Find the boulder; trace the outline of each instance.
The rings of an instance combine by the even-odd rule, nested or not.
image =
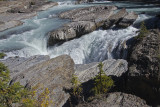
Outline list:
[[[151,106],[156,106],[160,105],[160,79],[159,81],[160,75],[160,71],[159,73],[160,65],[160,42],[160,31],[158,30],[150,30],[150,32],[144,35],[144,36],[140,38],[138,37],[134,38],[135,40],[132,45],[132,48],[129,48],[128,60],[129,64],[129,68],[127,84],[128,90],[129,92],[134,94],[146,100],[148,104],[153,105]]]
[[[80,104],[76,107],[151,107],[149,106],[148,106],[144,100],[134,95],[124,93],[120,92],[113,92],[115,93],[110,93],[105,97],[106,96],[99,98],[94,98],[93,101],[92,101],[88,103],[82,104]]]
[[[105,22],[104,24],[104,28],[107,29],[114,25],[114,24],[118,24],[128,13],[124,7],[123,9],[122,9],[108,18]]]
[[[129,63],[130,61],[129,65],[130,65],[129,75],[133,76],[148,75],[148,76],[151,75],[155,75],[153,76],[157,77],[159,72],[158,65],[158,61],[159,63],[158,57],[160,53],[159,50],[160,38],[160,34],[159,30],[151,30],[151,32],[147,34],[142,38],[141,39],[141,40],[135,42],[137,43],[134,43],[133,47],[130,51],[129,58]],[[138,37],[137,38],[138,40]]]
[[[113,11],[117,9],[117,7],[113,6],[90,6],[92,7],[87,7],[78,9],[74,9],[69,11],[64,12],[59,15],[60,18],[66,18],[71,19],[75,21],[95,21],[97,18],[97,20],[102,17],[102,19],[103,17],[105,21],[109,16],[113,14]]]
[[[127,61],[120,59],[117,60],[113,59],[109,59],[104,61],[103,60],[104,67],[103,65],[103,69],[106,74],[106,75],[110,76],[114,76],[119,77],[123,75],[123,74],[127,72],[128,68],[128,65]],[[75,73],[79,79],[81,83],[82,81],[82,83],[85,82],[86,82],[91,79],[95,77],[98,73],[99,72],[99,68],[97,67],[99,63],[98,62],[94,62],[94,63],[87,64],[77,65],[75,67]]]
[[[138,17],[138,16],[135,12],[131,12],[127,14],[120,22],[120,24],[119,22],[117,26],[121,28],[125,28],[131,25],[132,23],[133,25],[133,23]]]
[[[16,74],[24,71],[35,65],[44,62],[42,61],[46,61],[50,59],[49,56],[39,55],[35,55],[37,56],[32,56],[28,58],[20,57],[12,57],[8,58],[5,60],[1,60],[0,62],[4,63],[7,67],[8,65],[9,71],[10,69],[11,78],[15,76]]]
[[[90,32],[94,31],[96,28],[96,26],[94,22],[84,21],[80,21],[76,22],[72,22],[68,24],[64,25],[64,27],[60,28],[57,30],[53,31],[48,34],[49,37],[48,42],[48,46],[50,46],[56,44],[56,43],[66,41],[74,38],[79,37]]]
[[[93,2],[95,0],[77,0],[77,2],[78,4],[85,3]]]
[[[112,12],[118,8],[114,6],[90,6],[92,7],[87,7],[78,9],[74,9],[69,11],[64,12],[59,15],[60,18],[65,18],[72,19],[73,22],[67,24],[57,30],[52,31],[46,36],[50,36],[48,38],[48,46],[54,45],[55,44],[59,42],[62,42],[79,37],[83,35],[91,32],[102,26],[103,26],[104,21],[114,13]]]
[[[38,59],[31,61],[32,59],[24,61],[18,60],[21,62],[16,61],[17,64],[14,64],[14,62],[11,63],[13,64],[8,64],[8,66],[11,71],[15,70],[15,68],[14,66],[12,70],[12,66],[14,65],[18,65],[18,66],[17,69],[22,70],[15,74],[12,78],[11,84],[15,82],[20,82],[20,84],[28,88],[37,87],[37,92],[40,93],[46,88],[48,88],[50,92],[49,95],[51,101],[52,99],[53,105],[50,106],[53,107],[62,107],[66,101],[67,101],[70,96],[69,94],[65,93],[64,88],[70,88],[71,86],[71,81],[72,75],[74,72],[74,63],[70,56],[64,55],[58,57],[44,61],[43,61],[40,63],[38,63]],[[24,70],[22,67],[25,65],[29,65],[30,66],[27,70],[24,66]],[[35,64],[31,62],[33,62],[37,63]],[[46,59],[48,59],[48,55],[47,57]],[[33,64],[28,63],[30,62]],[[18,63],[20,64],[19,66],[18,64]],[[12,72],[11,76],[13,74]],[[44,59],[45,60],[45,56]],[[34,66],[31,66],[32,65]]]

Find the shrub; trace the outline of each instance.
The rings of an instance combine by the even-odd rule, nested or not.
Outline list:
[[[141,24],[139,33],[137,37],[135,38],[137,39],[141,39],[146,36],[146,34],[150,33],[149,32],[146,27],[144,22],[141,23]]]
[[[1,53],[0,54],[0,59],[3,59],[6,55],[7,54]]]
[[[9,75],[9,71],[6,66],[2,63],[0,63],[0,95],[1,93],[0,98],[0,106],[5,107],[12,107],[12,103],[16,103],[20,101],[23,95],[22,93],[23,91],[23,86],[19,85],[21,84],[17,82],[11,85],[9,85],[10,79]]]
[[[94,94],[95,95],[99,94],[103,94],[109,91],[109,89],[113,87],[114,85],[114,81],[110,78],[112,77],[108,77],[103,70],[103,64],[101,61],[98,66],[99,70],[99,71],[98,75],[94,78],[94,86],[92,90]]]
[[[30,3],[29,1],[29,5],[35,5],[35,2],[31,1]]]
[[[19,82],[16,82],[10,85],[9,82],[10,82],[9,71],[6,66],[2,63],[0,63],[0,107],[12,107],[13,103],[18,103],[18,107],[48,107],[51,103],[51,101],[49,101],[49,91],[47,87],[42,93],[39,93],[41,94],[37,97],[39,98],[36,98],[36,92],[35,90],[37,89],[32,88],[32,90],[29,90],[25,88],[21,85],[20,84]]]
[[[76,97],[80,97],[82,92],[82,89],[80,83],[81,85],[80,81],[79,81],[77,76],[75,75],[72,76],[72,81],[71,82],[73,86],[73,95]]]

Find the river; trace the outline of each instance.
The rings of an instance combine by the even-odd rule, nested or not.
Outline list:
[[[129,26],[128,28],[124,29],[114,29],[114,27],[110,29],[106,30],[99,29],[91,33],[82,36],[82,37],[74,39],[75,40],[68,41],[60,45],[56,45],[51,47],[47,47],[47,33],[62,26],[64,24],[70,22],[70,20],[65,19],[61,19],[57,17],[58,13],[68,10],[96,5],[114,5],[118,6],[118,10],[124,7],[129,11],[134,11],[138,13],[139,15],[138,19],[134,22],[135,24],[140,22],[146,19],[153,17],[156,13],[160,12],[160,8],[154,5],[150,4],[137,3],[123,2],[98,1],[92,2],[94,3],[74,5],[74,0],[51,0],[58,2],[59,5],[49,9],[45,11],[39,12],[38,15],[32,18],[23,20],[21,20],[25,23],[21,26],[16,27],[2,32],[0,32],[0,52],[3,52],[7,54],[7,57],[12,57],[16,56],[23,57],[29,57],[35,55],[48,55],[52,58],[64,54],[70,55],[73,59],[76,64],[80,64],[93,62],[102,61],[106,59],[117,58],[123,58],[123,56],[120,56],[120,51],[124,42],[125,41],[137,35],[138,28],[136,28],[133,26]],[[146,14],[141,14],[141,13],[145,13]]]

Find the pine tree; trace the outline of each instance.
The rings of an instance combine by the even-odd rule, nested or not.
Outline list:
[[[9,75],[9,71],[6,66],[2,63],[0,63],[0,106],[5,107],[12,107],[12,104],[15,103],[19,102],[21,99],[23,95],[21,94],[23,89],[23,85],[22,87],[19,82],[17,82],[11,85],[9,85],[10,79]]]
[[[102,94],[108,92],[110,88],[114,86],[114,81],[110,78],[112,77],[108,77],[103,70],[103,64],[101,61],[98,66],[99,70],[99,71],[98,75],[94,78],[94,88],[92,90],[95,95],[98,94]]]
[[[80,84],[82,83],[79,81],[77,76],[76,75],[72,75],[72,81],[71,82],[73,86],[73,95],[78,98],[81,97],[82,89]]]
[[[36,97],[36,93],[37,93],[34,88],[33,86],[32,90],[29,90],[25,88],[21,85],[20,84],[19,82],[16,82],[10,85],[9,83],[10,81],[9,71],[6,66],[2,63],[0,63],[0,107],[12,107],[13,103],[18,103],[18,107],[48,107],[51,103],[51,101],[49,99],[49,93],[50,93],[48,89],[49,88],[45,88],[45,90],[41,93],[40,94],[38,97],[37,99]]]
[[[146,34],[150,33],[149,32],[146,27],[145,24],[144,20],[141,24],[139,34],[136,38],[139,39],[141,39],[146,36]]]

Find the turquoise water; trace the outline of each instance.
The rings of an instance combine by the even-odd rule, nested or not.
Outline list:
[[[67,54],[71,56],[77,64],[93,62],[100,61],[111,58],[114,58],[114,54],[120,55],[119,54],[121,53],[119,52],[122,47],[123,42],[132,37],[136,35],[136,31],[139,30],[131,26],[125,29],[113,30],[114,29],[104,30],[98,30],[91,33],[83,36],[80,38],[65,42],[65,43],[59,46],[56,45],[52,47],[47,47],[47,33],[62,26],[66,23],[70,22],[70,20],[64,19],[60,19],[57,17],[59,12],[60,13],[69,10],[82,7],[86,7],[94,5],[116,5],[120,10],[122,7],[126,7],[128,11],[135,11],[138,13],[144,12],[149,13],[152,11],[152,16],[155,11],[155,13],[154,14],[160,10],[157,6],[153,8],[153,5],[144,5],[137,3],[110,2],[106,1],[100,2],[96,2],[88,4],[75,5],[74,0],[70,1],[56,0],[54,1],[58,1],[59,5],[49,9],[45,11],[39,12],[38,15],[34,17],[29,19],[23,20],[24,24],[21,26],[16,27],[5,31],[4,32],[0,32],[0,51],[6,53],[8,58],[9,57],[16,56],[25,57],[29,57],[35,55],[48,55],[52,58],[63,54]],[[139,17],[136,22],[142,21],[147,18],[152,17],[151,16],[142,14],[144,15],[139,15]],[[117,52],[113,54],[113,49],[118,48]],[[150,7],[145,7],[145,6],[149,6]]]

